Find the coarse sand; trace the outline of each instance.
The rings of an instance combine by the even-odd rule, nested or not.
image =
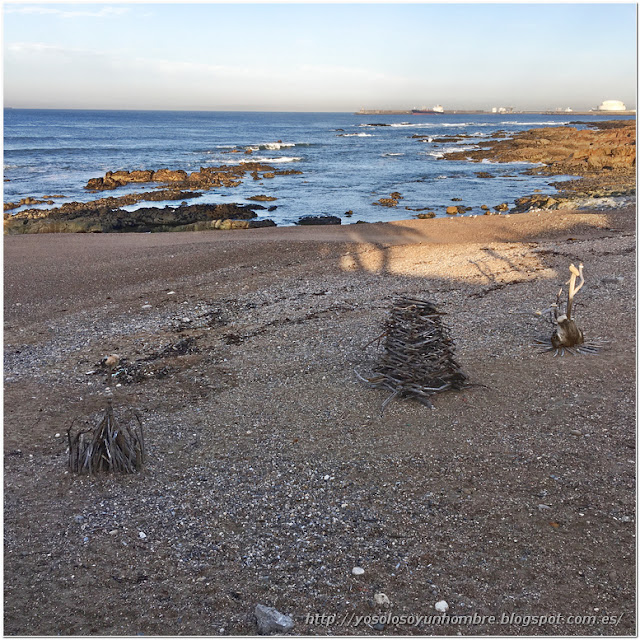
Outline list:
[[[10,635],[255,635],[255,605],[264,604],[292,617],[297,635],[635,635],[635,208],[604,211],[550,211],[514,215],[309,228],[284,228],[173,234],[13,235],[4,239],[4,474],[4,633]],[[368,375],[381,351],[376,342],[396,294],[434,301],[457,344],[456,357],[473,387],[434,396],[432,410],[410,399],[396,399],[380,414],[387,392],[368,388],[354,373]],[[126,422],[137,408],[145,428],[147,460],[143,473],[126,476],[74,476],[67,471],[67,428],[97,424],[111,392],[116,419]],[[550,335],[553,327],[534,313],[553,303],[573,264],[584,263],[585,285],[576,297],[575,318],[588,339],[604,343],[599,354],[554,357],[531,346],[536,335]],[[109,392],[100,360],[113,352],[121,359]],[[448,622],[416,617],[436,615],[436,602],[448,602]],[[473,615],[496,617],[466,624]]]

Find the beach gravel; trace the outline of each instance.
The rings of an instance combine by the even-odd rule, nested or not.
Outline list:
[[[378,224],[171,234],[10,236],[5,238],[4,630],[7,635],[256,635],[256,603],[288,614],[300,635],[457,635],[634,635],[635,627],[635,209],[557,211]],[[396,295],[423,297],[437,305],[456,343],[456,358],[473,387],[434,397],[434,409],[398,398],[379,414],[388,393],[362,385],[353,371],[370,372],[380,352],[375,343]],[[70,425],[95,424],[111,395],[116,419],[127,422],[136,408],[144,425],[147,458],[143,473],[124,476],[78,476],[67,473],[66,432]],[[535,350],[532,337],[552,331],[535,313],[552,303],[572,264],[583,262],[586,282],[576,299],[575,317],[588,339],[604,341],[600,354],[558,357]],[[432,616],[437,601],[447,602],[449,615],[563,614],[564,623],[538,625],[483,623],[475,625],[352,620],[379,614]],[[109,388],[100,362],[112,353],[120,357]],[[593,623],[569,624],[571,616],[595,616]],[[323,624],[312,621],[315,614],[335,615]]]

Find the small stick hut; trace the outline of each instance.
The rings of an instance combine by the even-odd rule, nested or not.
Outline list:
[[[382,411],[397,397],[412,397],[431,408],[430,395],[451,389],[460,389],[467,385],[467,378],[454,358],[455,345],[441,319],[442,313],[430,302],[415,298],[401,297],[395,301],[385,327],[385,332],[375,340],[384,339],[384,352],[375,367],[372,377],[364,378],[356,372],[359,378],[374,388],[386,389],[392,392],[382,405]]]

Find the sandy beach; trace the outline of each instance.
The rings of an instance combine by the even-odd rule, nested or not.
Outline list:
[[[5,633],[9,635],[255,635],[254,606],[264,603],[292,617],[299,635],[633,635],[635,631],[635,207],[598,211],[557,210],[513,215],[306,228],[298,227],[169,234],[58,234],[5,236],[5,512]],[[473,387],[436,395],[433,410],[409,399],[398,399],[379,413],[388,393],[364,386],[353,370],[367,375],[381,353],[375,343],[396,295],[411,295],[435,302],[456,342],[456,358]],[[122,358],[112,390],[116,417],[126,422],[136,407],[143,419],[147,451],[145,471],[132,476],[78,477],[67,472],[66,431],[73,422],[95,424],[108,401],[107,381],[99,361],[113,352]],[[549,306],[568,277],[570,264],[584,263],[585,285],[576,298],[576,319],[589,339],[605,343],[598,355],[554,356],[532,347],[534,337],[553,331],[535,312]],[[479,624],[374,622],[372,615],[433,616],[441,599],[449,604],[449,616],[496,616]],[[500,624],[502,614],[560,617],[554,623]],[[336,616],[322,625],[308,617],[317,614]],[[374,602],[380,592],[389,597],[389,606]]]

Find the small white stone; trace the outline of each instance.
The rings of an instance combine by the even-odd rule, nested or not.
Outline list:
[[[322,478],[326,481],[330,480],[330,475],[326,475]]]
[[[186,323],[190,323],[191,321],[191,319],[187,317],[183,317],[185,318],[182,318],[182,321]]]
[[[447,612],[449,610],[449,606],[447,602],[443,600],[440,600],[442,601],[438,601],[435,605],[435,608],[438,612],[443,613]]]
[[[55,438],[57,438],[61,437],[61,434],[60,433],[56,433],[55,436]]]
[[[166,294],[169,295],[175,295],[176,292],[174,291],[170,291]]]
[[[139,534],[138,533],[140,539],[146,539],[147,537],[147,536],[144,532],[140,531]]]
[[[390,601],[387,595],[383,593],[376,593],[374,596],[374,600],[376,604],[382,606],[386,606],[390,605]]]
[[[352,574],[355,575],[363,575],[365,572],[363,568],[355,566],[352,570]]]
[[[152,305],[150,304],[146,304],[142,306],[142,309],[151,309],[152,307]]]

